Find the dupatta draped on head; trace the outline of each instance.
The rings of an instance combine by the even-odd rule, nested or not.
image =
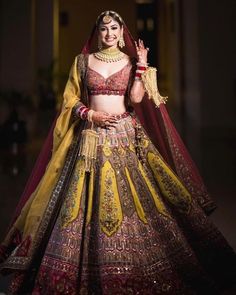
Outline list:
[[[211,213],[216,207],[210,196],[208,194],[202,179],[195,164],[191,158],[185,146],[173,124],[163,103],[156,107],[152,100],[149,99],[147,95],[145,95],[141,103],[133,105],[136,114],[158,150],[164,159],[175,172],[182,181],[199,204],[207,214]],[[53,124],[30,177],[16,209],[12,222],[13,223],[20,214],[21,210],[36,188],[40,181],[50,160],[53,146],[53,132],[56,120],[55,120]],[[136,50],[134,40],[124,22],[123,24],[123,35],[125,43],[125,47],[121,50],[133,59],[137,59]],[[96,51],[97,46],[98,34],[97,26],[95,25],[88,40],[81,51],[85,55]]]

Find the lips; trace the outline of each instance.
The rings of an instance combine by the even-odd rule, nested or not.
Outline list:
[[[105,40],[108,42],[114,41],[116,39],[114,38],[106,38]]]

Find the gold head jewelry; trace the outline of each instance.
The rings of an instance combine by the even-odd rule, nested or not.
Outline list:
[[[101,17],[102,16],[104,15],[103,19],[101,20],[105,23],[110,23],[113,18],[110,14],[111,14],[118,18],[120,22],[121,23],[123,24],[124,22],[120,15],[114,11],[108,10],[103,12],[97,17],[96,24],[97,25],[98,25],[98,21]]]
[[[119,61],[124,58],[125,54],[117,48],[105,48],[107,49],[103,49],[95,53],[94,54],[94,55],[97,59],[102,61],[105,62],[109,63]]]
[[[109,15],[105,15],[102,20],[104,24],[107,24],[111,22],[112,21],[112,17]]]

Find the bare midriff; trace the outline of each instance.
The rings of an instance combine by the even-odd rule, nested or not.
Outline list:
[[[94,95],[90,96],[90,109],[91,109],[95,111],[100,111],[105,112],[111,114],[117,115],[122,114],[126,111],[124,100],[124,96],[112,95],[104,95],[98,94],[100,95]]]

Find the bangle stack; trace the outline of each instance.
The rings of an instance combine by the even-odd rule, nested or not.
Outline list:
[[[75,112],[76,116],[81,118],[83,120],[89,120],[87,121],[91,122],[93,121],[92,118],[94,112],[95,111],[88,108],[84,105],[80,105],[76,110]]]
[[[148,66],[148,65],[149,64],[145,63],[138,62],[137,64],[136,62],[137,68],[135,74],[135,80],[141,80],[142,72],[143,74],[146,70]]]
[[[81,118],[82,120],[86,120],[88,116],[89,108],[85,107],[87,106],[82,105],[81,106],[77,108],[76,112],[75,112],[77,116]]]

